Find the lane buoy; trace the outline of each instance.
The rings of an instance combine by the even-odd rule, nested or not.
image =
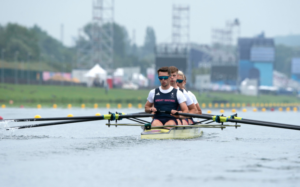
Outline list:
[[[117,106],[118,109],[122,108],[122,105],[119,103]]]
[[[72,114],[68,114],[67,117],[73,117],[73,115]]]
[[[41,118],[41,116],[39,115],[35,115],[34,118]]]
[[[139,110],[140,109],[142,108],[142,104],[140,102],[138,105]]]
[[[3,119],[0,115],[0,120],[4,120]]]
[[[101,114],[100,113],[96,113],[95,116],[101,116]]]

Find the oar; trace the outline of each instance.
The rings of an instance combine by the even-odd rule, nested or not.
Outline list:
[[[240,118],[242,117],[234,117],[234,119],[232,119],[228,117],[223,116],[219,116],[215,115],[216,116],[204,114],[197,114],[183,113],[179,113],[175,115],[180,115],[189,117],[193,117],[207,119],[212,119],[213,121],[222,122],[230,122],[247,124],[254,125],[270,127],[283,128],[285,129],[300,130],[300,126],[287,124],[280,123],[276,123],[264,121],[251,120]],[[165,113],[170,114],[170,111],[160,111],[161,113]]]
[[[282,123],[270,122],[262,121],[258,120],[254,120],[250,119],[242,118],[243,121],[249,121],[250,122],[251,121],[255,123],[259,122],[264,123],[272,123],[274,125],[282,125]],[[201,115],[206,115],[212,117],[216,115],[207,114],[203,114]],[[290,124],[286,124],[284,125],[288,125]],[[296,125],[292,125],[290,126],[294,126]]]
[[[73,120],[69,121],[57,122],[48,123],[34,124],[29,125],[17,126],[10,127],[5,130],[18,129],[33,128],[38,127],[51,126],[55,125],[59,125],[71,123],[76,123],[83,122],[96,121],[95,119],[92,119],[88,120]]]
[[[0,122],[10,121],[13,122],[19,122],[38,121],[47,121],[66,120],[91,120],[113,120],[117,119],[118,120],[124,118],[130,118],[134,117],[138,118],[147,117],[153,117],[153,114],[145,113],[134,113],[132,114],[123,114],[125,115],[117,114],[107,114],[99,116],[83,116],[75,117],[69,118],[71,117],[62,117],[44,118],[32,118],[14,119],[8,119],[0,120]]]

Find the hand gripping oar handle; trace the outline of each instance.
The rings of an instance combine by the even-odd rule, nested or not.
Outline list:
[[[300,130],[300,126],[287,124],[280,123],[276,123],[263,121],[252,120],[244,119],[240,117],[230,116],[231,117],[222,116],[214,115],[216,116],[204,114],[198,114],[182,113],[178,113],[178,114],[183,116],[201,118],[206,119],[210,119],[217,122],[221,123],[228,122],[240,123],[245,124],[256,125],[261,126],[272,127],[288,129],[296,130]],[[170,113],[167,111],[160,111],[160,113]]]
[[[154,113],[157,114],[162,114],[163,113],[172,115],[170,114],[172,114],[171,111],[162,111],[158,110]],[[180,115],[183,113],[175,112],[177,113],[173,114],[174,115]]]

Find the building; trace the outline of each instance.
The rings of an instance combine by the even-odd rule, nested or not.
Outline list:
[[[246,79],[254,79],[258,80],[258,86],[273,86],[273,75],[274,63],[275,53],[274,40],[270,38],[265,38],[263,34],[261,36],[254,38],[239,38],[238,41],[239,63],[238,66],[238,77],[239,83]]]

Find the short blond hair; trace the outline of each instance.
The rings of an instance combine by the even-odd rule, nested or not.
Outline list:
[[[179,70],[178,73],[179,76],[180,74],[183,78],[184,80],[185,78],[185,76],[183,72]]]

